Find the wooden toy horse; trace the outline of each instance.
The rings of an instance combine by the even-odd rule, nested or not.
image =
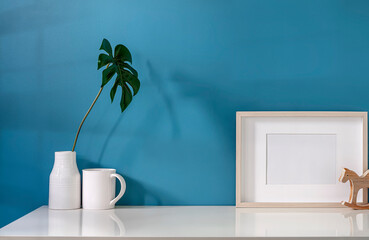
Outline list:
[[[348,181],[350,182],[350,193],[349,202],[346,202],[342,201],[341,204],[354,209],[369,209],[369,204],[357,204],[357,195],[359,190],[362,189],[369,188],[369,170],[366,171],[362,176],[358,176],[355,172],[346,168],[344,168],[339,179],[339,181],[344,183]]]

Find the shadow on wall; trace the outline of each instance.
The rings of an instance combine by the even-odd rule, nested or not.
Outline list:
[[[125,175],[119,172],[117,173],[123,176],[126,182],[127,188],[125,193],[123,197],[118,201],[117,205],[129,204],[133,202],[137,205],[144,205],[148,202],[152,203],[152,205],[161,205],[161,202],[157,194],[152,193],[147,190],[152,188],[146,188],[140,183],[132,178]],[[104,168],[107,166],[104,166],[99,163],[94,162],[87,160],[83,158],[78,158],[78,167],[80,170],[81,178],[83,175],[82,170],[89,168]],[[119,181],[116,181],[116,194],[117,196],[121,188]]]
[[[131,205],[133,202],[136,205],[162,205],[162,201],[159,199],[164,197],[166,198],[173,199],[173,196],[168,193],[156,188],[152,186],[145,185],[145,186],[138,181],[118,171],[118,174],[122,175],[126,182],[127,188],[125,193],[123,197],[118,201],[116,205]],[[78,167],[80,170],[81,178],[83,175],[82,170],[89,168],[107,168],[103,165],[83,158],[78,157]],[[116,183],[116,194],[117,196],[121,188],[118,180]]]
[[[100,165],[106,150],[111,138],[119,125],[124,115],[124,113],[122,113],[117,119],[113,126],[107,135],[107,136],[102,146],[101,152],[98,158],[98,164]]]
[[[254,109],[258,105],[245,96],[250,90],[244,90],[246,84],[239,83],[239,88],[233,91],[229,86],[229,82],[224,81],[213,81],[213,74],[209,72],[205,77],[197,78],[183,72],[175,72],[169,79],[164,79],[151,61],[146,62],[148,76],[144,80],[149,81],[155,91],[144,94],[150,99],[149,94],[157,94],[154,106],[146,109],[136,121],[133,128],[127,128],[123,123],[125,118],[124,113],[118,116],[114,121],[99,150],[100,154],[95,162],[83,160],[79,162],[79,169],[95,167],[106,167],[105,159],[109,159],[109,164],[122,162],[112,160],[123,159],[129,176],[122,174],[127,182],[127,192],[117,204],[152,205],[160,205],[170,203],[181,202],[180,198],[176,200],[174,195],[155,184],[151,185],[149,179],[132,178],[129,166],[138,166],[133,163],[141,156],[139,152],[131,149],[143,149],[159,136],[163,136],[158,140],[173,142],[183,145],[188,144],[189,139],[181,139],[181,134],[188,134],[182,131],[181,127],[202,138],[200,131],[211,131],[215,138],[209,144],[221,144],[223,149],[218,151],[223,156],[214,158],[214,164],[224,166],[223,170],[227,172],[230,177],[234,171],[233,160],[231,165],[229,160],[234,158],[234,141],[235,115],[235,110],[249,110],[252,105]],[[187,114],[188,119],[204,116],[201,123],[194,121],[192,127],[189,122],[179,122],[179,114]],[[179,147],[170,149],[163,157],[161,164],[165,164],[171,158],[165,158],[185,150]],[[124,138],[122,142],[116,143],[117,136],[119,139],[123,129]],[[203,123],[210,123],[211,128],[203,129]],[[196,154],[203,154],[203,150],[198,147]],[[116,156],[111,156],[110,149],[114,149]],[[233,178],[228,178],[229,184],[233,183]],[[166,135],[162,134],[163,129],[168,130]],[[198,115],[190,115],[195,111]],[[120,190],[119,183],[116,191]],[[180,104],[185,104],[182,109]],[[147,89],[142,89],[143,93]],[[119,169],[117,164],[115,168]],[[120,146],[115,148],[112,146]]]
[[[173,106],[173,102],[171,97],[165,86],[159,73],[155,70],[150,61],[147,61],[147,65],[149,78],[152,82],[154,87],[156,87],[164,103],[164,105],[168,113],[170,119],[172,131],[172,137],[175,138],[179,136],[180,134],[180,129],[179,125],[178,116]]]
[[[245,95],[248,90],[244,91],[242,84],[239,84],[239,88],[233,91],[228,85],[230,84],[226,81],[211,81],[212,77],[208,76],[204,79],[198,79],[189,76],[185,73],[181,72],[177,72],[172,75],[173,82],[175,83],[176,89],[180,98],[195,101],[198,108],[200,108],[216,128],[215,129],[224,140],[223,142],[228,149],[233,149],[235,138],[235,115],[237,110],[249,110],[253,108],[257,108],[258,103],[254,101],[250,101]]]
[[[150,198],[150,202],[153,202],[153,205],[161,205],[161,203],[160,198],[153,194],[149,192],[148,191],[143,185],[136,180],[130,177],[124,176],[123,174],[119,173],[119,174],[123,175],[127,186],[126,191],[122,198],[117,202],[117,205],[122,205],[129,204],[134,202],[137,205],[145,205],[147,198]],[[116,195],[119,193],[120,189],[120,184],[116,184]]]
[[[135,179],[134,179],[123,174],[121,174],[125,179],[127,186],[126,192],[120,201],[118,201],[117,205],[135,203],[135,205],[162,205],[162,202],[158,196],[169,198],[173,198],[169,193],[164,193],[159,189],[155,189],[151,186],[144,185]],[[149,74],[149,78],[146,80],[151,80],[153,85],[156,89],[164,103],[163,105],[168,113],[168,116],[170,120],[172,132],[172,137],[175,138],[179,136],[180,130],[176,113],[173,106],[172,100],[157,71],[155,71],[150,61],[147,61],[147,65]],[[102,145],[100,154],[97,160],[97,162],[78,157],[78,166],[80,170],[88,168],[101,168],[105,167],[104,160],[107,154],[109,155],[106,151],[108,150],[112,140],[117,133],[117,130],[124,119],[125,113],[121,113],[116,120],[107,135]],[[130,149],[140,149],[140,146],[147,144],[147,134],[156,135],[155,131],[145,131],[145,138],[139,139],[133,138],[125,143],[120,150],[124,156],[124,158],[132,162],[137,158],[133,155],[137,152],[128,151]],[[132,135],[140,135],[143,129],[147,128],[148,119],[158,118],[159,119],[166,116],[155,114],[156,109],[150,109],[154,111],[148,111],[143,114],[142,120],[138,122],[133,130],[134,133],[129,133]],[[120,184],[117,182],[116,196],[120,190]],[[163,121],[150,121],[155,124],[158,124]],[[154,125],[149,128],[155,129]],[[126,160],[125,164],[130,164]],[[120,162],[118,161],[110,161],[113,162]]]
[[[172,137],[176,138],[180,136],[180,128],[177,114],[174,108],[172,98],[169,93],[162,80],[159,73],[155,70],[150,61],[147,61],[147,64],[149,79],[157,90],[160,95],[160,98],[163,100],[164,106],[168,114],[170,120],[172,132]],[[124,111],[117,119],[108,134],[102,146],[100,155],[99,155],[97,164],[101,164],[105,154],[107,148],[111,140],[119,126],[119,125],[124,118]],[[146,120],[153,118],[153,112],[146,112],[145,117],[143,117],[141,122],[137,128],[137,132],[141,131],[141,129],[145,129],[148,121]],[[137,147],[137,143],[135,143],[135,147]]]
[[[133,202],[136,205],[163,205],[161,199],[170,199],[170,202],[176,202],[180,201],[173,196],[173,195],[158,188],[152,185],[145,183],[145,186],[136,180],[123,174],[119,173],[123,176],[126,182],[127,188],[125,193],[121,199],[117,203],[117,205],[132,205]],[[120,184],[117,184],[116,189],[116,196],[120,190]]]

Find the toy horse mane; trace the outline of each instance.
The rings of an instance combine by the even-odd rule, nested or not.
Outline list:
[[[347,168],[344,168],[344,170],[348,172],[355,173],[356,174],[354,171]]]
[[[369,170],[366,170],[362,176],[360,177],[366,178],[367,178],[367,177],[369,174]]]

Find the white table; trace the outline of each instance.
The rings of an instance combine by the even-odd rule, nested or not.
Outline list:
[[[209,239],[214,238],[263,239],[282,238],[286,237],[312,239],[319,237],[326,237],[323,239],[346,239],[351,236],[357,239],[369,239],[369,211],[356,211],[345,208],[284,208],[269,208],[237,209],[232,206],[155,206],[133,207],[120,207],[110,210],[49,210],[47,206],[43,206],[6,226],[0,230],[0,239],[41,239],[77,239],[95,237],[99,239],[114,238],[135,239],[164,238],[168,239],[193,238]]]

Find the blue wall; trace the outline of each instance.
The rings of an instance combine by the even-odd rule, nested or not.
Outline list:
[[[143,87],[124,114],[120,114],[119,102],[110,103],[109,90],[105,89],[84,126],[76,150],[80,169],[91,167],[112,167],[125,176],[128,186],[126,194],[119,203],[131,205],[235,205],[235,110],[369,110],[369,1],[307,0],[222,0],[180,0],[84,1],[80,0],[60,1],[55,0],[15,1],[7,0],[0,3],[0,227],[48,202],[48,175],[52,169],[54,151],[70,150],[79,122],[99,89],[102,74],[96,68],[101,40],[105,37],[114,44],[123,43],[132,50],[134,65],[139,72]]]

